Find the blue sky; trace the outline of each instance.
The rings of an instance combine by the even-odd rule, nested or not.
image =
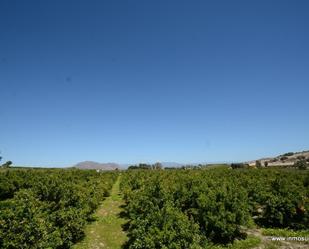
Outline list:
[[[77,1],[1,0],[0,8],[0,149],[5,160],[11,160],[18,165],[49,166],[68,166],[84,160],[125,163],[162,161],[191,162],[238,161],[274,155],[285,152],[309,149],[308,109],[309,105],[309,2],[304,0],[215,1],[116,1]]]

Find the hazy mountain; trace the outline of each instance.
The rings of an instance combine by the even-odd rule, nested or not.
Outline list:
[[[185,165],[185,164],[174,162],[160,162],[163,167],[180,167],[184,165]],[[139,165],[141,163],[145,163],[151,165],[155,163],[153,162],[139,162],[139,163],[123,164],[121,164],[121,167],[124,168],[128,168],[130,166],[135,165]]]
[[[263,166],[266,161],[268,164],[268,166],[284,166],[293,165],[297,160],[302,159],[309,161],[309,151],[303,151],[301,152],[293,152],[287,153],[277,156],[265,158],[258,159],[261,163]],[[131,165],[135,165],[133,164],[120,164],[122,165],[115,163],[100,163],[92,161],[85,161],[72,166],[79,169],[94,169],[107,170],[124,169]],[[161,162],[161,163],[164,168],[169,167],[173,167],[178,168],[182,166],[188,165],[188,164],[173,162]],[[251,165],[255,165],[256,161],[257,160],[254,160],[250,161],[245,162]],[[198,165],[199,163],[191,163],[190,166]],[[201,164],[205,165],[207,163],[201,163]],[[149,164],[154,164],[152,163],[146,163]],[[212,163],[215,164],[220,164],[218,163]]]
[[[114,170],[118,168],[119,170],[120,166],[121,165],[114,163],[101,163],[90,161],[83,161],[85,162],[81,162],[73,166],[74,167],[80,169],[93,169],[110,170]]]
[[[161,162],[162,166],[165,167],[180,167],[186,164],[183,164],[175,162]]]

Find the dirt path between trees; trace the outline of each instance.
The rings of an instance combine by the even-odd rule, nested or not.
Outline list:
[[[128,221],[120,216],[121,212],[123,211],[121,207],[124,203],[121,195],[119,187],[121,175],[115,183],[112,188],[110,196],[106,198],[98,209],[96,213],[96,221],[87,226],[85,231],[86,235],[85,239],[79,243],[74,246],[73,249],[102,249],[100,248],[109,249],[121,249],[122,245],[126,242],[127,238],[126,234],[123,230],[122,226]]]

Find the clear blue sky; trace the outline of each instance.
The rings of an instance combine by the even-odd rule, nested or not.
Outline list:
[[[55,0],[51,1],[31,0],[0,0],[0,149],[5,160],[10,160],[19,165],[68,166],[84,160],[125,163],[162,161],[193,162],[232,161],[253,159],[285,152],[309,149],[309,0],[205,1],[170,1],[166,0],[144,1],[129,1]]]

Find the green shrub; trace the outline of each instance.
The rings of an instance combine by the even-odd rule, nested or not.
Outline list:
[[[84,226],[100,202],[111,188],[117,176],[117,173],[109,173],[99,174],[94,171],[66,170],[14,170],[12,171],[0,172],[0,248],[8,249],[17,248],[30,249],[43,248],[64,249],[69,248],[84,236]]]
[[[295,167],[301,170],[305,170],[307,168],[307,164],[305,160],[298,160],[300,161],[296,161],[294,164]]]

